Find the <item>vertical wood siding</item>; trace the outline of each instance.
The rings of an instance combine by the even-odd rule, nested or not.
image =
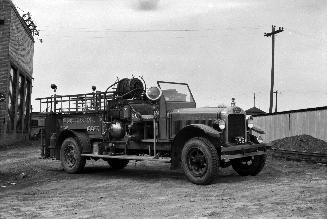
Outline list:
[[[254,117],[254,124],[264,130],[267,134],[261,135],[265,141],[271,141],[282,138],[287,137],[305,134],[310,135],[314,137],[322,140],[327,141],[327,109],[318,109],[314,111],[293,112],[282,114],[259,116]]]

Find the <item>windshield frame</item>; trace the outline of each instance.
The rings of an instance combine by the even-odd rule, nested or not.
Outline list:
[[[189,92],[191,101],[169,101],[165,99],[165,101],[170,102],[182,102],[195,103],[195,100],[190,88],[188,84],[186,83],[173,82],[163,81],[157,81],[157,83],[158,87],[162,90],[161,86],[159,85],[162,84],[171,84],[182,85],[186,86]]]

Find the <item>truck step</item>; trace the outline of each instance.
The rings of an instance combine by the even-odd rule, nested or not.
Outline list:
[[[83,154],[80,156],[89,157],[93,157],[107,159],[123,159],[127,160],[144,161],[154,161],[159,162],[170,163],[171,160],[172,159],[167,157],[163,158],[159,157],[159,158],[151,156],[146,156],[128,155],[108,155],[90,154]]]

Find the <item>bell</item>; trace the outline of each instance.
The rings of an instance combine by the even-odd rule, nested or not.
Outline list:
[[[117,122],[115,122],[111,124],[110,125],[109,130],[111,137],[116,138],[123,138],[125,134],[125,130],[121,122],[115,121]]]

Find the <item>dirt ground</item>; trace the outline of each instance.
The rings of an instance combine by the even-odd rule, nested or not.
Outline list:
[[[0,149],[0,218],[118,218],[132,217],[161,218],[165,217],[180,218],[272,218],[280,217],[313,218],[327,218],[327,167],[323,165],[302,163],[273,159],[269,155],[266,167],[257,177],[240,177],[230,168],[220,170],[220,176],[210,186],[197,186],[187,181],[181,171],[169,171],[169,164],[162,163],[140,162],[131,162],[126,169],[119,171],[113,171],[105,161],[88,162],[84,172],[80,174],[68,174],[62,171],[59,161],[39,159],[39,152],[36,145],[24,146]]]

